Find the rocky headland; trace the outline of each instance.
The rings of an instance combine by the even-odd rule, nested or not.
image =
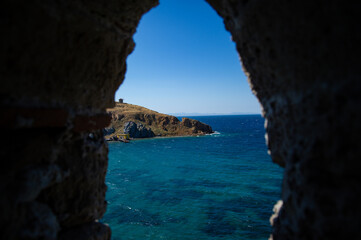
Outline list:
[[[111,123],[109,127],[103,130],[106,140],[115,140],[117,135],[122,134],[129,134],[131,138],[145,138],[156,137],[179,136],[190,136],[203,135],[213,133],[212,128],[208,125],[194,119],[184,118],[180,121],[177,117],[165,114],[159,113],[143,107],[126,103],[116,103],[114,108],[107,109],[107,111],[111,116]]]

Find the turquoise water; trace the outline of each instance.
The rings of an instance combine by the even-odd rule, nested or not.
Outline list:
[[[243,115],[239,116],[216,116],[192,117],[212,126],[217,133],[209,136],[193,137],[162,138],[133,141],[129,144],[121,143],[109,143],[109,166],[106,181],[108,188],[106,198],[108,202],[108,209],[102,221],[108,223],[112,229],[112,239],[167,239],[174,240],[181,239],[204,240],[229,239],[267,239],[271,231],[269,220],[273,206],[280,197],[280,190],[282,174],[282,169],[273,163],[267,153],[264,137],[264,119],[259,115]]]

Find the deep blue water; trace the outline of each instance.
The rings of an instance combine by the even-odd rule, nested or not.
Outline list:
[[[108,209],[102,221],[108,223],[112,229],[112,239],[140,239],[192,240],[239,239],[267,239],[271,231],[269,220],[273,206],[280,197],[280,190],[282,174],[282,169],[273,163],[267,153],[264,136],[264,119],[259,115],[242,115],[240,116],[212,116],[192,117],[210,125],[220,134],[197,137],[184,137],[137,140],[128,144],[122,143],[109,143],[109,166],[106,181],[108,189],[106,198],[108,202]]]

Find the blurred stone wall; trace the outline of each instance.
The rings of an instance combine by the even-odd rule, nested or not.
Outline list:
[[[240,0],[207,0],[223,18],[226,27],[231,33],[249,80],[251,88],[263,106],[263,114],[266,119],[267,144],[273,161],[285,168],[282,195],[282,199],[277,206],[279,210],[272,218],[274,239],[361,239],[359,228],[361,224],[361,193],[359,173],[361,169],[360,113],[361,99],[361,56],[358,46],[361,41],[359,28],[361,4],[347,4],[335,1]]]
[[[0,239],[110,239],[110,228],[98,222],[106,210],[105,194],[106,190],[105,179],[108,151],[101,129],[110,124],[110,118],[105,112],[105,108],[113,106],[115,92],[124,79],[126,68],[126,59],[135,46],[132,37],[142,15],[157,4],[157,1],[133,0],[100,1],[94,0],[58,0],[40,1],[10,0],[2,3],[0,18],[2,33],[1,41],[0,74],[1,81],[0,94],[1,117],[0,126],[4,140],[1,145],[0,222]]]
[[[134,48],[132,37],[142,15],[158,4],[156,0],[82,0],[44,1],[6,0],[0,10],[1,41],[0,72],[1,83],[0,94],[1,117],[0,125],[4,138],[1,148],[0,219],[0,239],[110,239],[110,228],[98,222],[106,210],[105,194],[106,188],[104,181],[107,167],[107,149],[101,130],[109,124],[110,119],[104,109],[113,106],[114,94],[124,78],[127,57]],[[252,90],[261,102],[266,120],[267,140],[272,160],[285,168],[282,197],[272,218],[274,239],[361,239],[360,226],[361,194],[359,173],[361,152],[360,129],[361,84],[360,51],[357,47],[360,42],[359,21],[360,4],[342,3],[338,1],[234,0],[207,0],[223,19],[235,42]]]

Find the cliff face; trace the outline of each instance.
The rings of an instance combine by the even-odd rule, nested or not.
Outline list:
[[[107,111],[111,116],[111,125],[105,131],[108,136],[111,137],[124,132],[124,127],[130,125],[136,124],[138,128],[147,129],[154,133],[154,136],[177,136],[200,135],[208,134],[214,132],[210,126],[199,121],[187,118],[182,118],[182,122],[176,117],[169,115],[159,113],[140,106],[124,103],[117,103],[114,108],[107,109]],[[152,136],[150,133],[145,136]],[[130,137],[137,137],[136,135],[132,136]]]

